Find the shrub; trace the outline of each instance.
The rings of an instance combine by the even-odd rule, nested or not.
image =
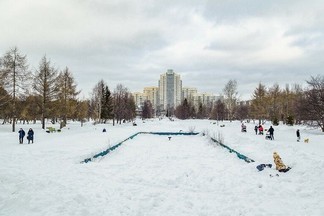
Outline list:
[[[294,120],[293,116],[290,116],[290,114],[287,118],[287,125],[293,126],[294,124]]]

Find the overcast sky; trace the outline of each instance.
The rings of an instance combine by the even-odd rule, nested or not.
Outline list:
[[[238,92],[242,99],[249,99],[260,81],[268,87],[277,83],[283,88],[288,84],[304,84],[311,76],[324,75],[324,0],[198,0],[187,1],[183,0],[67,0],[0,0],[0,56],[12,47],[17,46],[21,53],[27,55],[30,69],[35,70],[45,53],[59,70],[68,66],[84,96],[88,97],[91,90],[100,79],[104,79],[112,91],[119,82],[133,91],[142,91],[145,86],[158,86],[159,75],[171,69],[180,74],[184,87],[196,87],[199,92],[209,92],[218,95],[231,78],[238,82]]]

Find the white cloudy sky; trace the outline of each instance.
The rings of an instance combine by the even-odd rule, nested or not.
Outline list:
[[[169,68],[182,75],[183,86],[197,88],[201,92],[221,93],[226,83],[231,79],[236,79],[241,99],[248,99],[260,81],[269,87],[277,82],[282,88],[287,84],[304,84],[311,76],[324,75],[324,4],[323,0],[204,0],[187,1],[183,0],[144,0],[140,1],[130,0],[0,0],[0,51],[1,57],[10,47],[17,46],[22,53],[27,55],[31,70],[35,69],[44,53],[61,70],[67,65],[74,74],[76,81],[84,96],[88,97],[90,91],[100,79],[104,79],[113,91],[117,83],[122,83],[132,91],[142,91],[145,86],[157,86],[159,75]]]

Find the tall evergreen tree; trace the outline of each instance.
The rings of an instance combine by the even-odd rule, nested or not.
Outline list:
[[[12,106],[12,112],[11,116],[12,120],[12,131],[15,132],[16,117],[16,113],[17,107],[16,108],[17,101],[17,97],[23,94],[26,87],[25,85],[28,81],[30,77],[30,73],[28,70],[27,59],[26,55],[22,55],[16,46],[5,53],[1,60],[0,78],[4,88],[8,91],[12,98],[11,104]]]
[[[41,101],[41,116],[42,128],[45,129],[45,119],[47,118],[50,111],[50,102],[56,97],[57,93],[57,88],[56,84],[57,78],[57,70],[51,64],[50,60],[47,59],[46,55],[44,55],[40,61],[38,70],[35,71],[34,79],[33,88],[38,96],[40,97]]]
[[[106,121],[113,118],[113,99],[111,95],[111,93],[108,86],[106,85],[107,86],[102,86],[103,90],[102,90],[103,92],[101,102],[101,118],[104,123],[106,123]]]
[[[58,91],[58,97],[60,104],[61,109],[59,109],[63,120],[61,126],[61,128],[65,126],[67,122],[67,118],[70,114],[71,117],[74,109],[75,109],[76,103],[72,103],[72,100],[75,100],[77,95],[81,92],[76,90],[77,86],[75,82],[74,78],[67,66],[63,71],[61,71],[58,77],[58,81],[57,85]]]
[[[267,96],[266,98],[267,91],[265,85],[264,85],[261,83],[259,83],[258,87],[254,90],[253,97],[251,104],[251,110],[253,117],[254,118],[259,120],[259,124],[261,124],[262,120],[266,119],[268,115],[267,114]]]
[[[271,120],[274,125],[278,125],[279,124],[280,106],[280,102],[281,92],[280,88],[278,84],[275,84],[269,89],[268,94],[269,101],[268,112]]]

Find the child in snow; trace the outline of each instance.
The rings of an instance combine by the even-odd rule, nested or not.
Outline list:
[[[259,135],[263,135],[263,129],[262,125],[259,125],[258,130],[259,128]]]
[[[277,152],[274,152],[273,154],[274,162],[276,165],[276,170],[278,170],[280,172],[286,172],[290,170],[290,167],[287,168],[285,164],[282,161],[280,157]]]

